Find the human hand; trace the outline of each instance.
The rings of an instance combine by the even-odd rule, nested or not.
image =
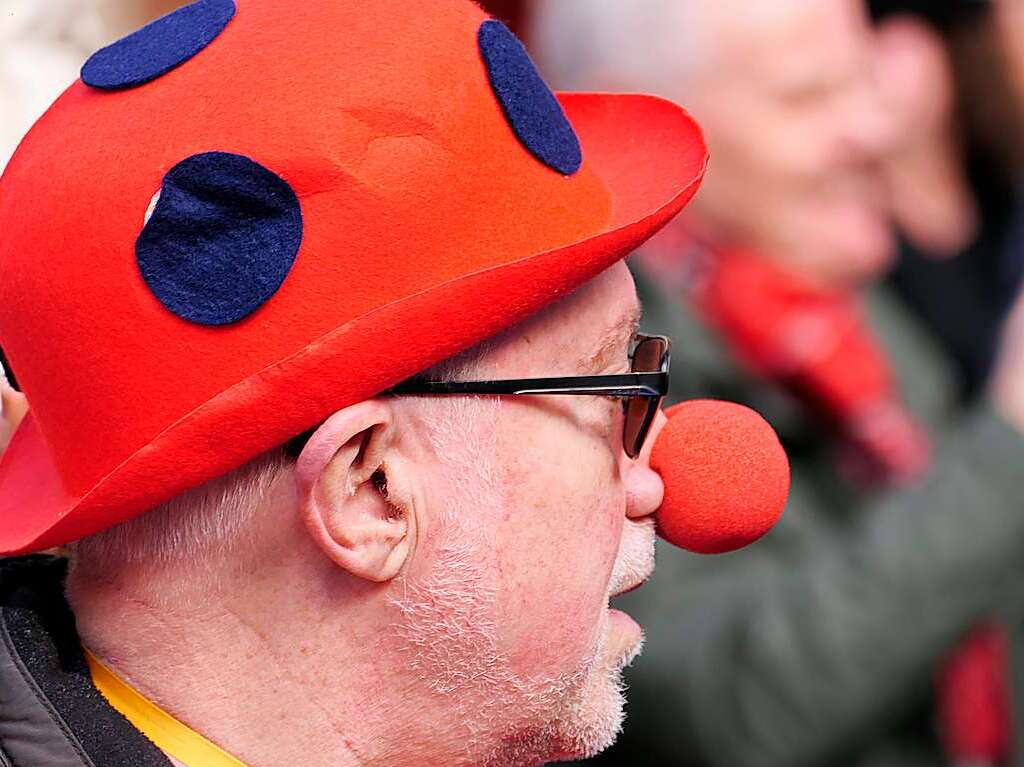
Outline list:
[[[1024,99],[1024,0],[995,0],[993,7],[994,28],[1006,62],[1011,83],[1016,90],[1019,98]]]
[[[1024,291],[1022,291],[1009,315],[1004,328],[1000,351],[990,385],[990,393],[997,408],[1010,423],[1024,433]]]
[[[28,410],[27,400],[22,394],[11,387],[1,364],[0,367],[0,455],[2,455],[15,431]]]

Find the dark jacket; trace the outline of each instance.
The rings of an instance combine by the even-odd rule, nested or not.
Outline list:
[[[720,557],[702,557],[661,546],[654,579],[620,604],[647,629],[647,648],[628,675],[629,716],[621,743],[595,762],[604,765],[697,765],[717,767],[931,767],[945,764],[935,733],[931,692],[936,669],[941,660],[981,618],[997,614],[1011,629],[1017,763],[1024,766],[1024,631],[1024,439],[983,401],[963,410],[955,406],[948,361],[893,297],[882,293],[871,297],[870,314],[902,381],[906,402],[931,429],[941,447],[928,479],[911,488],[882,494],[864,493],[844,484],[834,469],[829,440],[793,404],[739,371],[712,333],[672,297],[644,284],[645,326],[673,335],[674,399],[714,396],[744,401],[767,415],[779,431],[792,461],[793,483],[790,503],[778,529],[749,549]]]
[[[105,701],[92,683],[75,628],[75,620],[63,596],[67,561],[58,557],[32,556],[0,561],[0,767],[170,767],[171,761]]]

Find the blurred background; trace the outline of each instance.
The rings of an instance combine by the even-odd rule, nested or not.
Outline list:
[[[687,106],[706,131],[712,157],[706,183],[685,215],[632,258],[649,329],[675,338],[673,398],[718,397],[742,401],[761,411],[778,430],[793,462],[793,498],[778,529],[747,551],[711,559],[663,549],[654,579],[624,600],[648,631],[648,651],[629,673],[629,718],[618,746],[588,764],[735,767],[1024,766],[1024,310],[1020,296],[1024,262],[1024,0],[493,0],[482,4],[516,30],[555,89],[654,92]],[[4,0],[0,17],[0,168],[24,134],[94,50],[184,3],[173,0]]]

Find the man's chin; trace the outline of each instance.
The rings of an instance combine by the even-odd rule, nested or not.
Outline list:
[[[635,660],[642,650],[644,635],[640,625],[631,617],[620,610],[609,608],[603,647],[583,691],[583,696],[561,727],[561,747],[553,760],[564,761],[589,758],[609,748],[620,734],[625,718],[625,687],[622,676],[623,670]]]
[[[608,605],[599,630],[600,640],[579,698],[559,724],[559,741],[563,746],[553,760],[564,761],[591,757],[605,750],[613,744],[621,731],[625,716],[625,699],[622,672],[641,652],[644,641],[643,629],[631,616]],[[610,580],[609,589],[613,599],[642,585],[653,573],[655,532],[652,519],[641,522],[632,522],[627,526]]]
[[[608,749],[616,740],[621,732],[625,717],[625,705],[624,686],[621,668],[616,670],[608,669],[603,679],[589,689],[587,698],[578,709],[574,711],[571,719],[560,723],[557,750],[551,761],[568,761],[590,758]]]

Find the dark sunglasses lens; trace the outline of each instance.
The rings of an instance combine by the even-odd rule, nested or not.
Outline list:
[[[630,399],[627,405],[624,429],[624,446],[627,457],[636,458],[641,451],[651,424],[657,411],[659,400],[655,398],[641,397],[635,397]]]
[[[640,341],[635,348],[632,358],[632,373],[644,373],[661,372],[665,357],[668,351],[668,344],[664,338],[650,337]]]
[[[641,451],[647,436],[661,403],[661,398],[641,397],[634,397],[627,400],[624,428],[624,447],[627,455],[631,458],[637,457]],[[658,337],[641,340],[633,353],[632,372],[637,373],[661,372],[668,349],[666,342]]]

